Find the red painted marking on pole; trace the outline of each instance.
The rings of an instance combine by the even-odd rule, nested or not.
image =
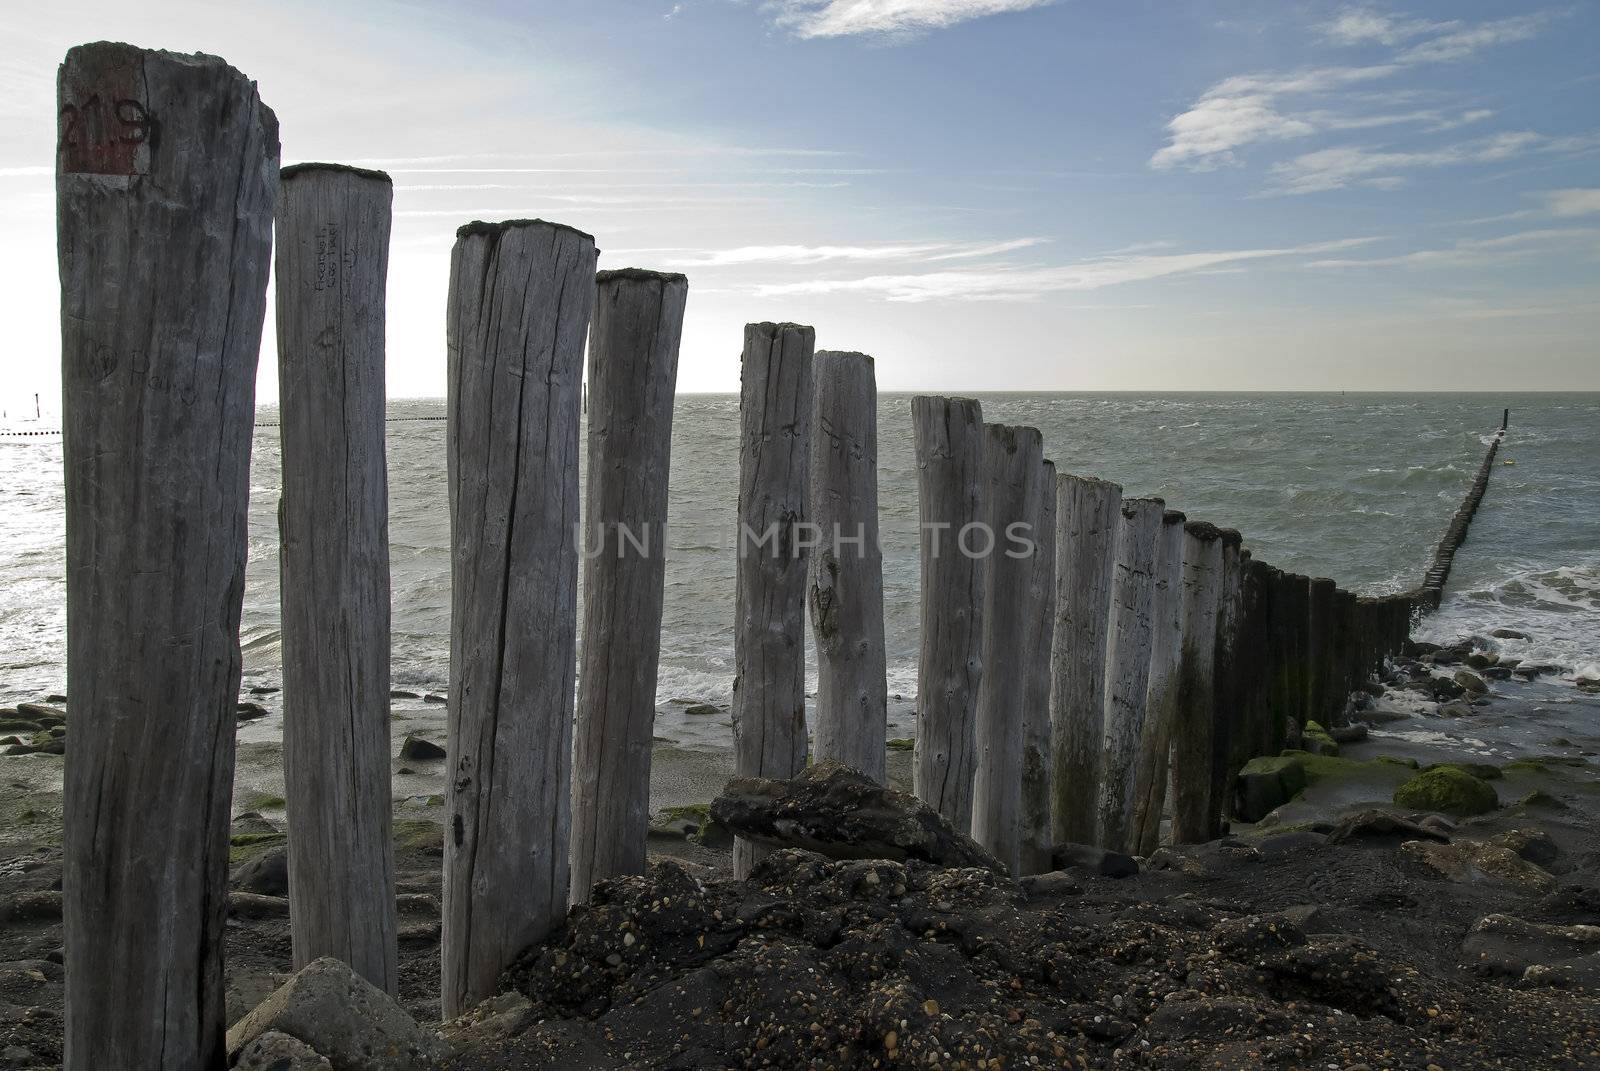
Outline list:
[[[58,119],[58,168],[62,174],[92,174],[131,176],[147,173],[151,146],[156,138],[158,124],[139,97],[140,72],[130,65],[103,69],[93,84],[63,84]]]

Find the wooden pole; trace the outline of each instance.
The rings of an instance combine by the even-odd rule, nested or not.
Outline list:
[[[878,520],[876,394],[873,359],[860,353],[817,352],[814,363],[813,431],[810,464],[810,500],[821,542],[809,558],[809,603],[818,664],[815,737],[818,760],[834,759],[882,783],[886,778],[887,697],[882,565]]]
[[[734,720],[735,772],[741,777],[790,778],[805,769],[808,752],[805,705],[806,542],[797,527],[807,522],[813,391],[814,329],[791,324],[759,323],[745,327],[741,382],[741,428],[738,512],[740,526],[736,572]],[[735,875],[743,879],[768,849],[740,837],[734,844]]]
[[[1122,493],[1118,484],[1062,473],[1057,481],[1056,603],[1051,660],[1050,716],[1052,731],[1052,834],[1056,842],[1091,843],[1095,838],[1104,732],[1104,694],[1114,553]]]
[[[595,245],[590,235],[538,220],[461,227],[453,252],[447,322],[449,358],[449,477],[452,554],[452,635],[447,748],[452,771],[447,796],[442,947],[444,1016],[452,1017],[497,991],[500,973],[512,958],[563,921],[568,901],[571,749],[575,666],[580,389],[584,341],[595,299]]]
[[[1055,615],[1056,472],[1053,462],[1044,460],[1030,499],[1028,520],[1033,547],[1027,600],[1029,607],[1025,671],[1028,683],[1024,706],[1021,779],[1019,875],[1049,872],[1054,868],[1052,859],[1051,796],[1051,727],[1049,708],[1051,680],[1050,661]]]
[[[298,969],[323,956],[336,957],[391,996],[398,991],[398,957],[391,834],[390,719],[390,577],[385,426],[386,291],[392,184],[386,174],[326,164],[307,164],[283,169],[277,212],[276,299],[281,416],[282,496],[279,509],[283,686],[283,743],[293,964]]]
[[[1160,846],[1160,828],[1166,801],[1170,750],[1179,697],[1179,674],[1184,622],[1182,572],[1186,517],[1183,513],[1169,510],[1163,513],[1153,566],[1151,654],[1147,694],[1147,714],[1135,763],[1135,787],[1129,842],[1136,854],[1148,856]]]
[[[1335,600],[1336,582],[1327,578],[1313,578],[1308,582],[1307,673],[1306,709],[1308,719],[1316,721],[1326,729],[1332,724],[1332,697],[1335,690],[1333,679],[1334,668]]]
[[[1171,838],[1174,843],[1195,843],[1207,840],[1212,827],[1211,760],[1215,711],[1215,652],[1222,579],[1222,542],[1220,530],[1210,523],[1191,521],[1186,524],[1183,576],[1184,641],[1180,661],[1180,692],[1171,756],[1173,811]]]
[[[983,560],[961,552],[957,539],[983,516],[983,442],[981,406],[975,400],[921,396],[911,399],[918,477],[921,554],[921,621],[916,746],[914,777],[916,794],[961,830],[970,829],[975,764],[974,733],[978,692],[983,673]]]
[[[650,776],[664,586],[668,485],[676,373],[688,283],[684,276],[628,269],[600,272],[588,360],[587,479],[584,514],[583,625],[573,766],[572,805],[571,899],[586,902],[594,882],[617,875],[644,873],[650,810]]]
[[[1127,853],[1133,849],[1132,823],[1137,779],[1135,766],[1146,721],[1153,629],[1155,559],[1165,511],[1160,498],[1124,499],[1121,504],[1112,587],[1105,699],[1105,737],[1096,843],[1106,848]]]
[[[980,557],[984,573],[983,646],[987,662],[979,689],[975,732],[977,763],[973,795],[972,836],[1016,875],[1020,873],[1020,824],[1023,724],[1030,686],[1028,633],[1036,612],[1029,599],[1035,571],[1031,551],[1022,554],[1013,540],[1018,527],[1032,523],[1042,466],[1042,435],[1034,428],[987,424],[983,425],[984,523],[992,537]]]
[[[1222,836],[1222,821],[1229,808],[1228,795],[1234,772],[1230,770],[1231,751],[1235,734],[1245,731],[1239,723],[1240,703],[1240,640],[1243,591],[1242,584],[1242,550],[1240,532],[1223,528],[1220,532],[1220,568],[1218,579],[1217,637],[1215,641],[1214,692],[1211,750],[1211,780],[1207,802],[1207,841]]]
[[[251,81],[219,59],[102,43],[70,49],[59,71],[56,193],[61,307],[66,554],[67,681],[73,708],[72,744],[64,775],[65,1066],[75,1071],[113,1067],[213,1068],[225,1065],[223,947],[231,800],[255,377],[265,308],[279,152],[276,120]]]

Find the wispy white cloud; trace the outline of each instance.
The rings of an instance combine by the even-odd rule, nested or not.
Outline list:
[[[977,18],[1046,6],[1055,0],[776,0],[770,6],[777,10],[776,24],[804,38],[836,37],[856,35],[896,36],[940,29]]]
[[[1462,26],[1453,23],[1447,32],[1416,44],[1401,53],[1400,60],[1407,63],[1444,62],[1462,60],[1485,48],[1521,42],[1533,38],[1552,16],[1548,11],[1491,21],[1474,26]]]
[[[1088,291],[1180,275],[1202,273],[1263,259],[1308,256],[1356,247],[1378,239],[1354,238],[1292,247],[1194,252],[1162,255],[1134,254],[1102,257],[1060,266],[1023,266],[1001,265],[981,268],[900,274],[881,274],[858,278],[820,279],[754,285],[749,291],[760,297],[854,294],[907,303],[934,301],[1016,301],[1036,299],[1054,293]]]
[[[1329,258],[1310,262],[1307,267],[1320,268],[1423,267],[1476,267],[1503,264],[1545,255],[1556,250],[1588,250],[1600,254],[1600,228],[1570,227],[1534,229],[1485,239],[1465,239],[1444,247],[1424,249],[1384,257],[1364,258]]]
[[[1531,131],[1513,131],[1429,150],[1397,151],[1356,146],[1345,146],[1306,153],[1272,166],[1272,193],[1305,194],[1359,186],[1383,189],[1395,189],[1406,182],[1405,172],[1474,163],[1494,163],[1509,160],[1530,152],[1561,152],[1582,151],[1592,140],[1580,138],[1553,138]]]
[[[1236,152],[1249,145],[1302,138],[1321,132],[1412,124],[1438,132],[1488,119],[1494,113],[1482,108],[1446,113],[1434,108],[1396,113],[1355,111],[1337,95],[1357,85],[1386,79],[1419,65],[1463,60],[1483,49],[1530,39],[1554,16],[1549,11],[1470,25],[1456,21],[1434,22],[1390,16],[1370,7],[1347,8],[1322,29],[1323,37],[1341,44],[1377,44],[1400,49],[1385,63],[1351,66],[1327,66],[1235,76],[1218,82],[1167,123],[1168,142],[1151,156],[1150,165],[1159,170],[1181,167],[1202,172],[1238,162]]]
[[[1542,194],[1546,204],[1546,209],[1554,216],[1568,218],[1596,214],[1600,214],[1600,188],[1569,188],[1549,191]]]
[[[636,250],[631,253],[666,253],[665,261],[669,266],[683,268],[710,268],[744,266],[761,264],[810,265],[832,262],[866,262],[879,261],[932,262],[997,256],[1042,244],[1046,240],[1037,236],[989,243],[932,242],[864,245],[769,245],[710,250]]]
[[[1323,35],[1333,42],[1344,45],[1358,45],[1374,43],[1393,46],[1420,35],[1440,29],[1447,25],[1423,20],[1402,18],[1383,13],[1371,7],[1354,7],[1344,9],[1330,22],[1322,27]]]

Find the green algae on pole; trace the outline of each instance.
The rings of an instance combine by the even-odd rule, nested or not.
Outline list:
[[[571,743],[575,676],[579,425],[584,342],[595,298],[595,247],[592,238],[572,228],[534,220],[463,226],[453,249],[447,315],[449,410],[448,460],[452,556],[452,620],[442,946],[442,1007],[448,1017],[497,992],[500,973],[513,957],[561,923],[568,905]]]
[[[266,300],[279,155],[277,122],[249,79],[220,59],[103,42],[72,48],[59,69],[56,195],[61,305],[68,689],[75,712],[71,755],[64,773],[65,1067],[77,1071],[115,1067],[212,1068],[226,1063],[223,953],[236,707],[241,670],[239,631],[245,568],[255,380]]]
[[[761,323],[746,325],[741,363],[740,434],[735,624],[735,670],[732,711],[736,776],[787,780],[805,769],[808,756],[805,703],[805,646],[808,552],[802,526],[808,523],[809,473],[812,429],[814,330],[808,326]],[[741,837],[734,844],[734,874],[742,879],[769,849]]]
[[[590,335],[587,486],[583,519],[583,622],[572,790],[571,896],[574,902],[586,901],[594,881],[644,872],[649,821],[649,788],[664,586],[668,483],[677,364],[688,285],[685,276],[628,269],[599,273],[597,301]]]
[[[911,403],[918,475],[921,579],[921,620],[914,778],[915,793],[960,830],[971,829],[976,708],[984,667],[983,634],[984,562],[976,556],[962,553],[957,541],[972,525],[982,523],[984,498],[984,440],[981,404],[971,399],[918,396]]]
[[[279,511],[283,668],[283,740],[293,954],[296,969],[325,956],[337,957],[380,989],[395,995],[399,978],[391,831],[390,724],[390,572],[385,444],[385,314],[392,189],[388,175],[334,165],[304,164],[283,169],[277,213],[276,288],[283,488]]]

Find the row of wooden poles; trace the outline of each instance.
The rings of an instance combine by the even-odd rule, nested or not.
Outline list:
[[[284,753],[294,963],[332,954],[392,993],[397,977],[390,773],[389,559],[384,431],[385,293],[392,190],[386,175],[330,164],[279,168],[276,120],[248,79],[221,61],[101,43],[72,49],[61,69],[57,192],[62,308],[69,693],[74,710],[65,784],[66,1066],[217,1067],[223,1062],[223,945],[255,379],[275,229],[283,488],[280,507]],[[643,871],[662,600],[670,434],[686,279],[642,270],[599,272],[591,236],[539,220],[463,226],[452,251],[447,320],[452,602],[442,929],[442,1009],[453,1016],[496,991],[501,971],[603,878]],[[1054,473],[1036,429],[985,424],[976,401],[920,397],[913,402],[922,518],[922,636],[915,782],[918,794],[1022,874],[1049,868],[1050,844],[1071,840],[1148,853],[1170,808],[1172,840],[1205,840],[1221,831],[1232,772],[1249,755],[1280,750],[1309,718],[1337,724],[1350,689],[1404,643],[1414,597],[1362,598],[1254,560],[1236,535],[1100,481]],[[764,323],[746,328],[741,379],[734,740],[738,774],[788,778],[814,756],[886,778],[887,705],[873,361],[858,353],[816,352],[809,327]],[[820,678],[808,739],[804,647],[808,607]],[[581,508],[578,461],[586,338],[588,365],[588,480]],[[581,655],[578,617],[579,517],[585,548]],[[747,873],[760,850],[738,843],[734,865]]]

